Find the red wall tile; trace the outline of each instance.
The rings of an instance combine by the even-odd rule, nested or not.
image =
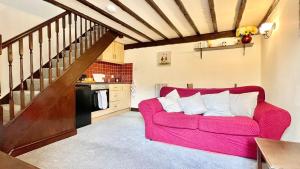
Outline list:
[[[114,81],[114,79],[111,79],[111,75],[114,75],[115,78],[119,78],[120,80],[120,82],[128,83],[132,83],[132,78],[133,64],[131,63],[121,64],[123,65],[110,63],[104,62],[100,62],[100,61],[92,64],[84,73],[85,74],[89,77],[92,77],[93,72],[94,73],[98,73],[105,74],[106,79],[104,80],[109,81]]]

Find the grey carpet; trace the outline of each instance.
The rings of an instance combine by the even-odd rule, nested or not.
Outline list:
[[[60,141],[25,154],[18,157],[22,160],[41,168],[48,169],[195,169],[256,169],[256,161],[244,158],[192,149],[163,143],[146,140],[144,136],[144,123],[142,118],[138,112],[129,112],[106,119],[85,127],[78,130],[78,134],[70,138]]]

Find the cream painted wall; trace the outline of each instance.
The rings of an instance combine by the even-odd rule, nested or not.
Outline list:
[[[277,26],[270,39],[264,40],[262,42],[262,84],[266,91],[268,101],[289,111],[292,116],[292,126],[285,132],[284,139],[294,141],[300,142],[300,74],[299,76],[300,68],[300,42],[299,15],[299,0],[281,0],[277,9],[273,13],[269,20],[271,22],[276,22]]]
[[[129,63],[133,63],[133,78],[136,92],[132,98],[132,107],[137,107],[139,102],[142,100],[155,97],[155,84],[160,83],[166,83],[170,86],[185,87],[187,83],[193,83],[195,87],[233,87],[236,82],[239,85],[260,85],[261,79],[261,37],[255,37],[254,40],[255,43],[254,47],[246,49],[246,55],[243,57],[243,49],[233,49],[217,51],[209,51],[203,52],[203,58],[201,61],[199,53],[192,51],[196,43],[190,43],[164,46],[127,50],[125,52],[125,61]],[[172,51],[172,56],[171,58],[172,62],[171,66],[157,66],[157,52],[161,51]]]
[[[4,24],[0,24],[0,32],[3,36],[3,41],[5,41],[55,16],[65,11],[46,2],[38,0],[27,0],[29,1],[17,0],[13,1],[7,0],[0,0],[0,13],[4,15],[0,15],[0,19]],[[0,76],[1,94],[0,98],[6,95],[9,91],[8,69],[7,52],[6,47],[0,57]],[[18,48],[18,43],[14,43],[13,48],[13,85],[17,87],[20,83],[20,59]],[[30,76],[30,57],[29,50],[28,37],[23,39],[24,51],[24,73],[25,79]],[[40,58],[39,49],[38,38],[38,34],[37,32],[33,34],[34,44],[33,42],[34,69],[35,71],[39,69]],[[46,63],[49,61],[48,50],[48,40],[46,27],[43,31],[43,62]],[[51,44],[52,48],[51,52],[53,58],[56,54],[56,43],[55,24],[53,22],[51,32],[52,30],[52,37]],[[60,19],[60,44],[59,49],[62,50],[62,25]],[[69,30],[67,26],[66,31],[66,40],[67,46],[69,43]],[[74,22],[73,20],[72,31],[72,40],[74,40]],[[66,23],[68,23],[68,17],[66,17]],[[80,23],[77,22],[78,28]]]

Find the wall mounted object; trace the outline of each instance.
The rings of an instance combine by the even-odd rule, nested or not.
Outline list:
[[[260,34],[262,34],[265,39],[267,39],[271,37],[272,33],[276,28],[276,23],[264,23],[260,26],[259,30]]]
[[[233,49],[237,48],[241,48],[245,49],[243,50],[243,55],[245,55],[245,50],[246,48],[251,47],[255,44],[254,43],[250,43],[246,44],[238,43],[240,44],[230,45],[225,46],[209,47],[200,48],[202,47],[196,47],[195,46],[194,51],[199,52],[200,52],[201,60],[202,58],[202,52],[205,51],[218,50]]]
[[[241,38],[241,42],[244,44],[247,44],[251,42],[252,41],[252,37],[250,36],[257,34],[258,32],[258,30],[256,26],[244,26],[246,27],[241,27],[236,30],[236,37],[240,37]]]
[[[157,59],[158,65],[170,65],[171,63],[171,51],[168,51],[164,52],[159,52],[157,55]]]

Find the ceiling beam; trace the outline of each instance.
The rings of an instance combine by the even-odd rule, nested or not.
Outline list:
[[[246,6],[247,0],[241,0],[241,1],[237,14],[236,18],[235,27],[236,29],[239,28],[243,15],[244,11]]]
[[[84,18],[92,21],[93,22],[106,27],[107,28],[108,28],[113,31],[119,34],[119,35],[123,35],[128,38],[137,42],[141,43],[141,41],[129,35],[119,31],[120,30],[117,30],[107,25],[102,23],[97,20],[86,15],[78,11],[63,4],[57,1],[53,0],[43,0],[46,2],[50,3],[67,11],[69,11],[75,14]]]
[[[194,30],[197,35],[201,34],[200,33],[196,26],[194,22],[188,13],[181,0],[175,0],[175,2],[185,17],[186,19]]]
[[[153,41],[155,40],[151,38],[145,34],[141,32],[124,22],[115,17],[107,12],[96,6],[86,0],[76,0],[79,2],[83,4],[96,11],[102,15],[103,15],[108,18],[121,25],[134,32],[142,37],[151,41]]]
[[[149,47],[166,45],[175,44],[185,43],[192,42],[196,42],[200,41],[211,40],[220,38],[231,37],[235,37],[235,30],[231,30],[233,31],[227,31],[214,33],[202,34],[199,35],[189,36],[181,38],[176,38],[165,40],[160,40],[153,42],[145,42],[141,43],[129,44],[125,45],[125,49],[129,49],[140,48]]]
[[[166,36],[155,28],[142,18],[133,11],[130,9],[128,7],[118,0],[111,0],[114,4],[121,8],[122,10],[126,12],[137,20],[143,24],[151,30],[159,35],[165,39],[168,39],[167,36]]]
[[[178,36],[182,38],[183,36],[175,26],[170,20],[163,12],[153,0],[146,0],[146,1],[160,16],[172,29],[176,32]]]
[[[263,19],[262,20],[259,24],[258,27],[259,27],[265,22],[266,22],[269,17],[272,13],[274,9],[275,9],[278,4],[280,0],[274,0],[267,12]]]
[[[210,12],[211,17],[213,25],[214,32],[218,32],[217,22],[216,17],[214,4],[214,0],[208,0],[208,1]]]

